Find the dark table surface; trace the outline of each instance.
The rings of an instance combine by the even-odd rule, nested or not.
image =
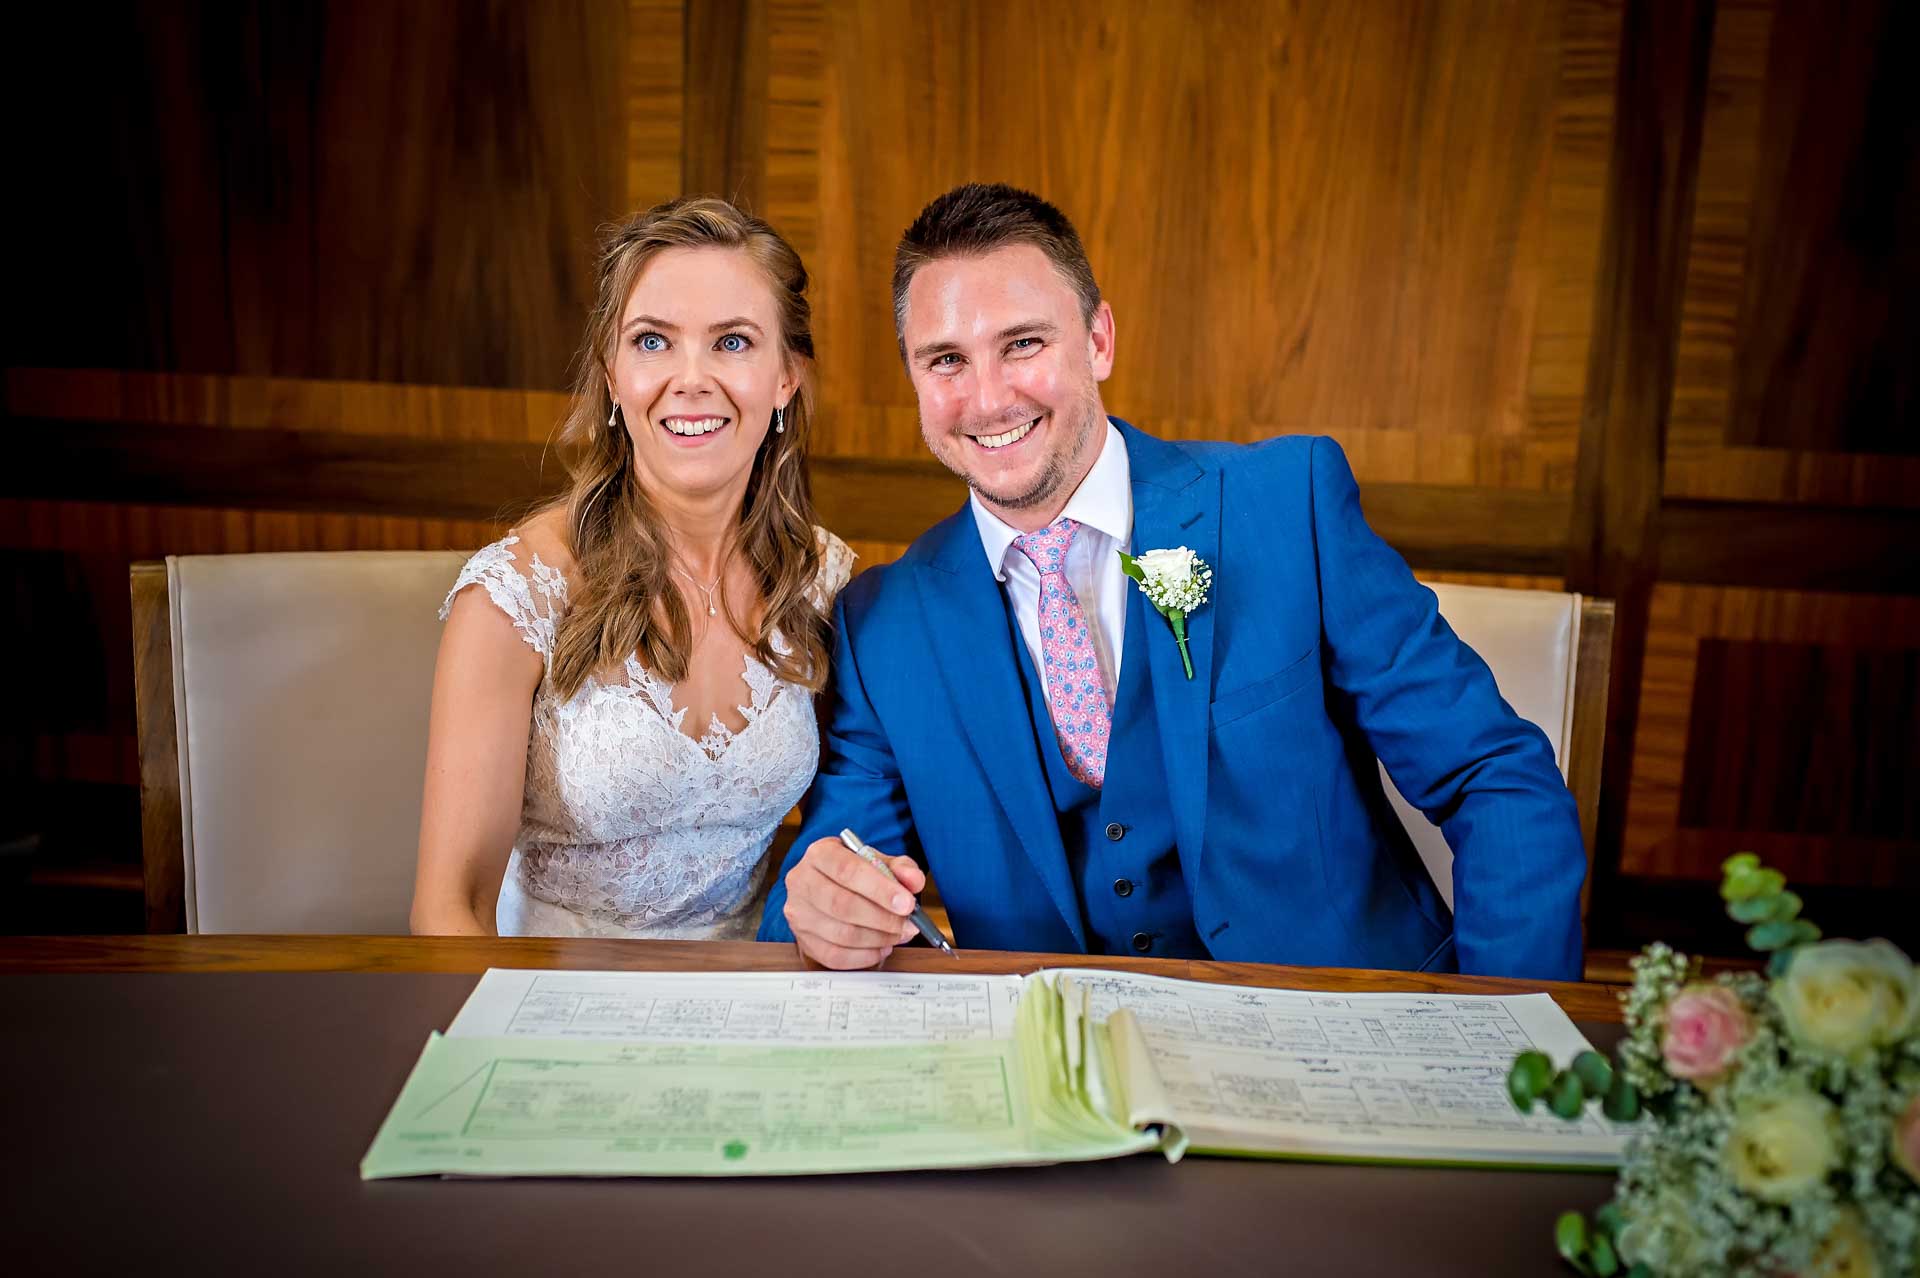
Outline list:
[[[0,1196],[9,1225],[0,1253],[13,1273],[672,1274],[1411,1274],[1556,1274],[1551,1225],[1560,1210],[1598,1206],[1611,1189],[1608,1175],[1375,1167],[1194,1158],[1173,1166],[1151,1157],[1046,1168],[809,1178],[710,1180],[360,1181],[356,1166],[431,1029],[445,1027],[476,982],[470,973],[202,973],[0,974],[0,1008],[10,1045],[0,1060],[8,1153]],[[1618,1038],[1619,1026],[1584,1022],[1581,1029],[1603,1047]]]

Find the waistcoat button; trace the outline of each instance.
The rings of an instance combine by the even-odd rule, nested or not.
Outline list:
[[[1132,947],[1139,952],[1147,952],[1152,947],[1152,938],[1146,932],[1136,932],[1131,939]]]
[[[1133,890],[1133,886],[1127,878],[1119,878],[1114,881],[1113,889],[1117,896],[1124,898],[1130,896]]]
[[[1111,841],[1119,842],[1126,834],[1126,827],[1118,822],[1108,823],[1105,829],[1106,837]]]

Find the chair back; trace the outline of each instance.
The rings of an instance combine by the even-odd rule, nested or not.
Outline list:
[[[1504,699],[1521,716],[1541,728],[1553,746],[1555,758],[1579,805],[1584,839],[1591,859],[1611,648],[1613,604],[1570,593],[1432,583],[1440,612],[1458,636],[1487,661]],[[1382,778],[1389,798],[1446,902],[1453,903],[1452,853],[1439,829],[1401,796],[1383,767]]]
[[[462,552],[339,552],[168,557],[164,572],[164,616],[156,616],[158,566],[135,565],[136,684],[139,696],[143,814],[150,929],[210,933],[405,933],[408,929],[420,815],[431,685],[440,633],[437,609],[467,556]]]

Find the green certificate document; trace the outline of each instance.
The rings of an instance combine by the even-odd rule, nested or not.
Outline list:
[[[1057,986],[1045,983],[1022,996],[1013,1037],[887,1045],[819,1046],[725,1042],[627,1042],[561,1038],[432,1036],[361,1165],[363,1179],[420,1175],[719,1175],[791,1174],[995,1166],[1110,1158],[1158,1148],[1177,1158],[1178,1142],[1119,1108],[1125,1094],[1106,1029],[1068,1008]]]

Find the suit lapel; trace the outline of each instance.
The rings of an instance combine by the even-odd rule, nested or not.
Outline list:
[[[988,566],[969,510],[964,508],[932,534],[941,540],[916,573],[934,663],[977,759],[1016,836],[1082,950],[1087,946],[1078,899],[1071,879],[1052,801],[1046,788],[1027,696],[1020,680],[1011,643],[1023,642],[1009,631],[1001,587]]]
[[[1216,606],[1211,599],[1187,617],[1188,652],[1193,668],[1192,680],[1187,679],[1171,626],[1150,604],[1143,607],[1147,659],[1183,876],[1194,900],[1205,833],[1209,758],[1208,721]],[[1184,451],[1119,422],[1128,449],[1134,507],[1132,553],[1186,546],[1208,565],[1217,567],[1220,533],[1220,479],[1218,473],[1202,469]]]

